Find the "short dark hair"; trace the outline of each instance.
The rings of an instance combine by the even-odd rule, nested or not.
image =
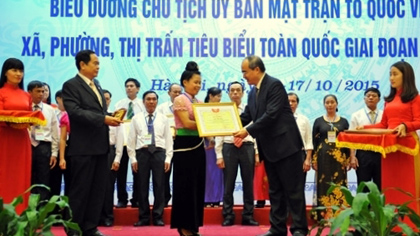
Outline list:
[[[191,61],[187,63],[184,71],[181,76],[180,81],[181,86],[185,86],[183,85],[183,81],[189,81],[192,77],[194,74],[201,75],[201,74],[198,67],[197,63],[193,61]]]
[[[0,88],[2,88],[7,81],[6,72],[10,69],[17,69],[23,71],[24,71],[24,66],[22,61],[18,59],[14,58],[10,58],[5,61],[4,62],[2,68],[0,80]],[[22,79],[18,86],[20,88],[23,90],[24,88],[24,81],[22,76]]]
[[[36,88],[42,88],[44,87],[44,83],[40,81],[36,80],[34,80],[30,82],[29,83],[27,86],[27,91],[31,91]]]
[[[412,100],[419,94],[415,84],[415,76],[414,71],[411,65],[408,63],[404,61],[399,61],[390,66],[397,68],[403,75],[403,84],[401,96],[401,102],[406,103]],[[385,99],[386,102],[391,102],[394,98],[397,92],[397,90],[391,86],[390,93]]]
[[[212,87],[208,89],[207,94],[204,100],[205,103],[208,103],[210,98],[210,95],[214,96],[218,95],[222,93],[222,90],[217,87]]]
[[[261,58],[255,55],[250,55],[245,58],[246,61],[247,59],[249,63],[249,67],[250,69],[254,69],[258,66],[261,72],[265,72],[266,69],[264,64]]]
[[[376,88],[375,87],[371,87],[367,89],[366,89],[364,93],[365,97],[368,92],[373,92],[377,94],[379,98],[381,95],[380,91]]]
[[[155,91],[151,90],[149,90],[145,92],[144,91],[142,99],[144,100],[147,95],[152,93],[156,95],[157,101],[159,97],[158,95]]]
[[[106,89],[102,89],[102,90],[104,94],[107,93],[109,94],[112,99],[112,95],[110,91]]]
[[[286,95],[291,96],[295,96],[298,104],[299,104],[299,98],[297,94],[293,92],[290,92]],[[324,101],[325,103],[325,100]]]
[[[75,61],[77,69],[80,71],[81,68],[79,63],[83,61],[86,65],[91,59],[91,54],[95,54],[95,52],[91,50],[81,50],[76,54]]]
[[[228,85],[228,93],[230,90],[231,85],[236,84],[242,85],[241,86],[242,91],[244,91],[244,84],[243,84],[238,81],[232,81],[234,82],[230,82]]]
[[[124,85],[126,86],[128,82],[133,82],[137,88],[140,88],[141,86],[140,82],[136,79],[134,78],[129,78],[125,81]]]
[[[55,99],[60,98],[62,98],[62,90],[58,90],[55,94]]]

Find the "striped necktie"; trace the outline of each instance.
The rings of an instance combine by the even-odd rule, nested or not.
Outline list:
[[[130,101],[128,105],[127,118],[128,119],[132,119],[132,118],[134,115],[133,107],[133,103]]]

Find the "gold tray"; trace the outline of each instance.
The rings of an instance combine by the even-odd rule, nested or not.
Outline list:
[[[343,132],[347,133],[364,134],[391,134],[397,132],[392,129],[385,129],[374,128],[370,129],[354,130],[346,130]]]

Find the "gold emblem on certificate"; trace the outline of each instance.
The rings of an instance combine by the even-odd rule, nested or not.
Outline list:
[[[207,103],[203,104],[202,103],[198,104],[193,104],[194,113],[197,124],[197,126],[200,137],[225,136],[231,136],[235,132],[242,128],[242,124],[241,124],[238,111],[235,103]]]

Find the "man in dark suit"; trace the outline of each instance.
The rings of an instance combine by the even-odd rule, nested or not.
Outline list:
[[[82,50],[76,54],[76,63],[79,73],[73,78],[65,82],[62,89],[64,105],[69,117],[71,128],[68,145],[68,153],[71,163],[71,186],[69,192],[69,203],[73,213],[73,221],[78,224],[82,231],[84,236],[99,236],[103,235],[97,228],[105,194],[105,180],[108,172],[107,159],[107,154],[109,150],[109,130],[108,125],[113,126],[118,126],[121,122],[117,118],[107,115],[107,108],[104,96],[98,82],[93,79],[97,76],[99,69],[99,61],[94,51],[88,50]],[[80,235],[76,232],[68,231],[67,235]]]
[[[262,235],[287,236],[287,231],[286,221],[287,219],[287,202],[290,206],[290,211],[293,221],[290,230],[294,236],[302,235],[306,235],[308,231],[305,206],[304,186],[305,182],[305,176],[302,169],[304,158],[303,143],[295,120],[290,107],[287,94],[283,85],[278,79],[272,77],[265,73],[265,67],[260,57],[254,56],[248,56],[243,60],[241,68],[244,77],[250,85],[255,85],[250,92],[248,98],[248,105],[240,116],[243,126],[247,125],[252,121],[254,122],[246,127],[235,133],[235,143],[239,142],[249,134],[256,139],[259,153],[260,160],[264,160],[267,175],[269,183],[269,193],[271,205],[270,216],[271,229]]]

